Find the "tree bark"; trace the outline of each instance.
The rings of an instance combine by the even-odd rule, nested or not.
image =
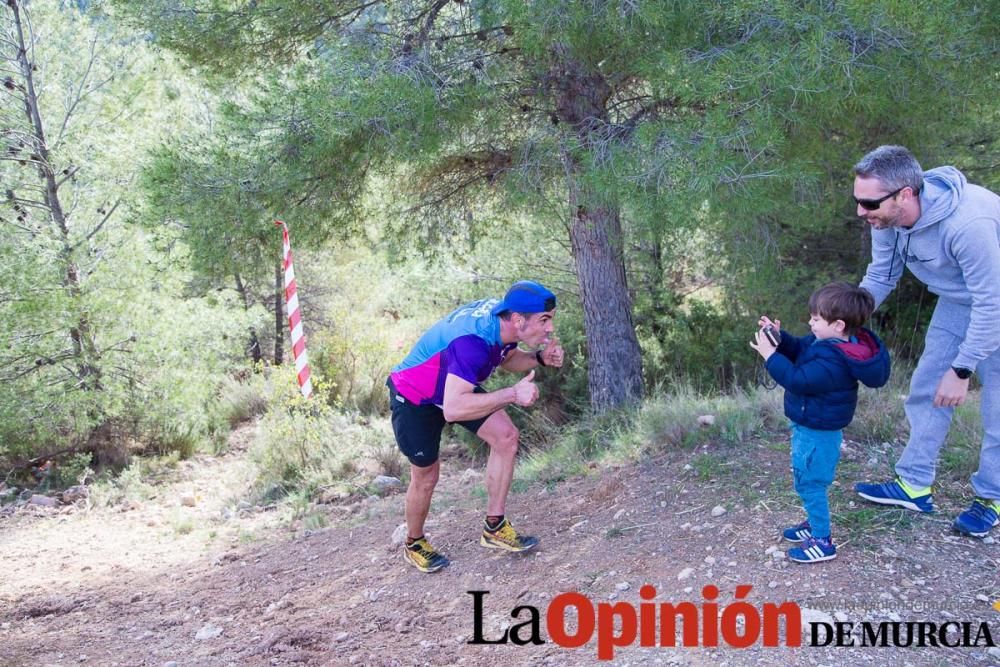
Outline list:
[[[44,200],[62,247],[60,253],[63,266],[63,284],[74,302],[79,303],[83,300],[78,267],[75,260],[75,247],[71,240],[68,221],[58,194],[59,188],[51,162],[34,82],[33,67],[27,56],[28,51],[19,2],[10,2],[17,38],[17,61],[23,82],[25,111],[36,143],[34,147],[39,157],[39,174],[44,182]],[[99,389],[101,372],[97,364],[99,356],[92,328],[85,311],[69,330],[79,387],[85,389]]]
[[[632,301],[626,279],[620,209],[580,187],[582,165],[581,150],[593,153],[598,150],[608,119],[607,103],[613,90],[599,72],[591,71],[571,58],[566,58],[558,46],[553,52],[555,60],[547,81],[555,96],[557,119],[570,128],[573,136],[565,142],[562,156],[568,192],[568,202],[572,217],[569,232],[581,298],[588,351],[588,382],[591,405],[598,413],[640,400],[643,392],[641,353],[632,317]],[[577,149],[566,149],[571,144]]]
[[[255,327],[250,326],[249,331],[248,352],[255,368],[258,366],[262,356],[260,342]],[[239,273],[235,271],[234,275],[237,291],[241,298],[245,311],[249,311],[251,307],[250,297]]]
[[[283,363],[284,320],[283,295],[284,279],[283,281],[282,261],[277,261],[275,269],[275,289],[274,302],[275,324],[274,365],[278,366]]]
[[[580,291],[588,351],[588,383],[591,402],[595,411],[600,412],[639,400],[643,394],[641,353],[632,318],[632,301],[628,290],[621,244],[622,232],[618,209],[607,207],[591,209],[577,205],[575,218],[569,231]]]

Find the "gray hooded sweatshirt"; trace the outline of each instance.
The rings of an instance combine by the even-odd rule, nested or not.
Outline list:
[[[877,308],[894,288],[902,274],[904,265],[940,299],[930,326],[939,326],[964,339],[952,366],[975,369],[979,362],[1000,348],[1000,196],[982,187],[968,183],[964,175],[954,167],[946,166],[924,172],[924,186],[920,193],[921,216],[911,228],[872,229],[872,260],[860,285],[873,293]]]

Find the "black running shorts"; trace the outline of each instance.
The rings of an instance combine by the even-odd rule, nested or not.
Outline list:
[[[397,392],[390,379],[388,383],[392,426],[399,449],[414,466],[427,467],[438,461],[441,434],[447,422],[444,418],[442,409],[435,405],[417,405],[407,400]],[[467,421],[455,422],[475,434],[490,415],[481,418]],[[477,385],[474,389],[474,393],[487,393]]]

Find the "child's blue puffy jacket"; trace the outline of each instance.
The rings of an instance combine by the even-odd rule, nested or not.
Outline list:
[[[767,361],[765,366],[772,377],[785,389],[784,404],[785,415],[795,423],[818,430],[836,430],[844,428],[851,422],[856,408],[859,381],[872,388],[883,386],[887,382],[890,372],[890,361],[888,352],[881,340],[870,330],[861,327],[856,336],[856,342],[828,339],[818,341],[812,334],[800,338],[781,331],[781,340],[776,352]]]

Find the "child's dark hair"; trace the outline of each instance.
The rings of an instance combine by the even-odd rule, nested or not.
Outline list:
[[[843,282],[832,282],[821,287],[811,294],[808,305],[810,313],[817,315],[830,322],[837,320],[843,320],[846,326],[845,334],[852,335],[868,320],[875,308],[874,298],[868,290]]]

